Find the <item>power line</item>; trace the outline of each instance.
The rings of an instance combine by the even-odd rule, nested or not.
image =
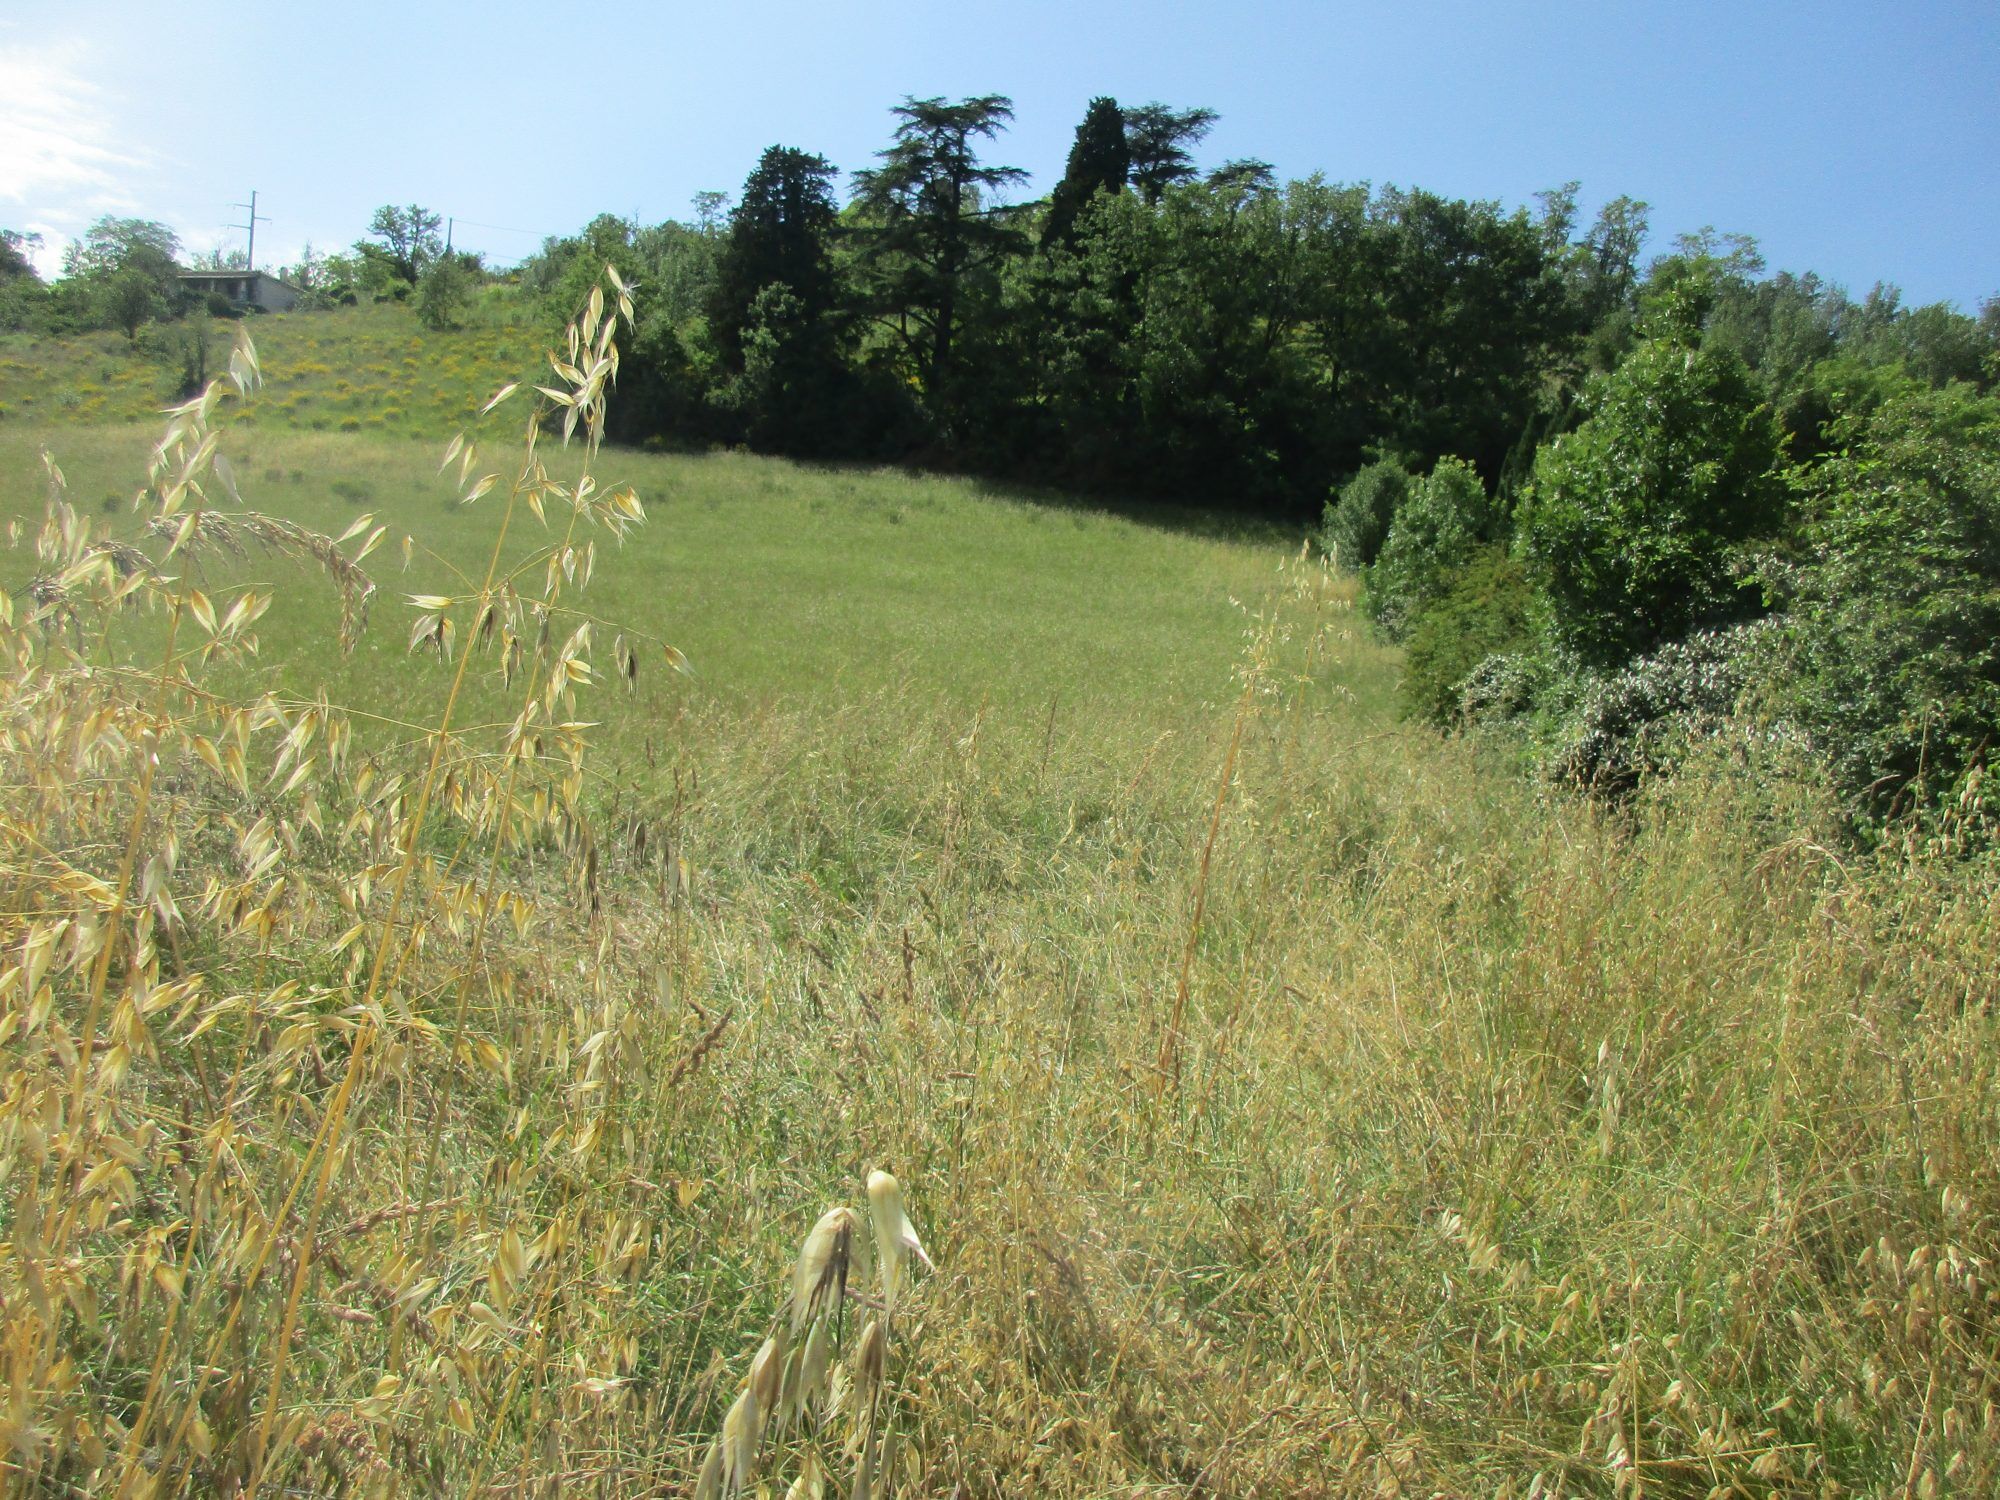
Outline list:
[[[466,222],[469,226],[541,239],[555,237],[544,232],[509,226],[495,225],[467,219]]]

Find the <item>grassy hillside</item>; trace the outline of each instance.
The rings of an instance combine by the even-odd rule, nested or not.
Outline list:
[[[634,713],[606,727],[615,741],[656,716],[707,703],[843,705],[897,691],[968,713],[986,703],[997,716],[1043,719],[1054,699],[1060,728],[1081,717],[1158,733],[1182,724],[1191,709],[1226,698],[1245,617],[1236,601],[1255,600],[1295,541],[1274,529],[1230,539],[994,489],[980,483],[881,472],[813,470],[747,455],[684,457],[617,451],[602,463],[605,480],[634,484],[651,520],[622,544],[602,539],[593,613],[669,640],[694,663],[694,682],[642,674]],[[391,528],[392,543],[375,559],[387,621],[350,660],[325,635],[324,609],[295,568],[271,558],[206,563],[203,576],[219,591],[259,582],[277,588],[258,671],[296,694],[326,688],[340,702],[376,698],[386,687],[414,718],[429,710],[444,674],[402,664],[401,596],[462,590],[490,552],[502,507],[487,501],[459,507],[451,476],[436,473],[441,442],[277,431],[258,423],[232,436],[233,467],[246,505],[337,535],[365,513]],[[130,501],[151,428],[106,426],[56,430],[0,427],[0,518],[40,519],[42,446],[55,449],[72,494],[108,534],[138,535]],[[1347,685],[1383,710],[1386,672],[1373,672]],[[20,583],[24,561],[0,559],[9,583]],[[498,440],[508,424],[490,420],[477,429]],[[417,544],[405,568],[399,543],[405,535]],[[249,417],[268,411],[268,394],[246,407]]]
[[[394,302],[326,311],[251,317],[245,325],[255,338],[267,382],[257,407],[240,421],[292,430],[450,436],[501,384],[537,373],[550,332],[503,288],[493,288],[471,307],[461,328],[443,332],[424,329],[411,308]],[[157,420],[157,413],[178,395],[179,351],[165,347],[189,325],[143,329],[137,343],[112,330],[56,339],[28,334],[0,334],[0,434],[15,426]],[[237,329],[225,319],[211,323],[214,369],[222,369]]]
[[[6,1086],[8,1471],[34,1493],[439,1493],[658,1495],[691,1486],[767,1335],[783,1336],[799,1243],[871,1166],[896,1171],[936,1267],[892,1313],[859,1270],[842,1344],[855,1376],[839,1411],[764,1437],[756,1476],[779,1494],[815,1456],[845,1488],[865,1444],[881,1494],[1983,1496],[2000,1484],[2000,1098],[1994,864],[1946,847],[1842,855],[1808,790],[1779,803],[1726,756],[1616,813],[1545,795],[1390,716],[1395,660],[1358,626],[1350,588],[1275,536],[1221,537],[905,475],[808,471],[764,460],[602,454],[601,480],[636,482],[651,519],[620,547],[603,532],[586,595],[539,561],[571,528],[513,512],[499,557],[561,623],[504,688],[492,653],[408,659],[409,594],[448,594],[467,642],[507,487],[458,509],[427,442],[284,430],[255,402],[226,440],[245,505],[338,534],[362,510],[389,524],[368,635],[342,658],[330,589],[281,556],[213,565],[202,586],[217,618],[253,583],[276,591],[254,659],[205,663],[202,610],[164,581],[115,609],[85,597],[122,585],[75,540],[6,562],[18,594],[1,722]],[[127,533],[147,429],[14,424],[0,446],[9,513],[38,516],[37,441],[57,447],[81,513]],[[698,672],[559,690],[576,608],[602,620],[586,654],[611,679],[614,622],[681,647]],[[867,1384],[867,1322],[889,1331],[879,1387]],[[23,622],[74,592],[75,627]]]

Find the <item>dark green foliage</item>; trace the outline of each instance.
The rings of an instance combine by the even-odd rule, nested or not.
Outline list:
[[[1401,640],[1414,620],[1449,590],[1459,569],[1469,563],[1479,547],[1499,535],[1499,517],[1476,471],[1461,459],[1441,459],[1428,475],[1413,482],[1390,527],[1378,558],[1367,572],[1368,607],[1390,640]]]
[[[1099,193],[1120,193],[1127,187],[1131,166],[1124,113],[1113,98],[1101,97],[1092,99],[1083,121],[1078,125],[1062,178],[1052,194],[1042,240],[1044,246],[1073,244],[1076,220],[1080,211]]]
[[[823,325],[836,308],[837,292],[829,245],[838,217],[832,189],[836,169],[821,157],[794,148],[769,147],[745,183],[741,200],[730,216],[729,230],[718,260],[708,306],[710,336],[729,367],[741,371],[745,328],[770,320],[753,318],[753,309],[769,287],[781,287],[795,305],[785,322],[811,327]]]
[[[1802,479],[1811,550],[1790,624],[1797,655],[1790,689],[1799,712],[1843,789],[1871,814],[1947,796],[1972,766],[1990,759],[2000,724],[2000,404],[1960,386],[1896,397],[1842,429],[1846,450]]]
[[[38,275],[29,256],[31,245],[39,242],[39,236],[26,236],[10,230],[0,230],[0,331],[24,330],[45,323],[51,294]]]
[[[1274,167],[1269,162],[1254,158],[1228,160],[1205,178],[1207,186],[1239,201],[1256,194],[1276,192],[1278,188]]]
[[[31,249],[39,244],[42,237],[9,230],[0,230],[0,284],[23,278],[40,281],[29,255]]]
[[[166,225],[155,222],[106,216],[94,222],[81,238],[65,249],[64,276],[91,279],[106,277],[121,271],[136,271],[152,279],[164,294],[171,289],[177,275],[178,239]]]
[[[1294,315],[1276,302],[1285,292],[1273,254],[1283,242],[1282,204],[1258,202],[1239,211],[1218,193],[1192,186],[1174,191],[1152,209],[1135,195],[1101,196],[1083,217],[1074,254],[1051,254],[1034,287],[1039,308],[1027,373],[1063,461],[1059,477],[1086,485],[1154,493],[1212,493],[1232,505],[1269,505],[1284,499],[1288,467],[1311,449],[1314,401],[1304,359],[1286,335]]]
[[[575,235],[549,239],[520,267],[520,283],[525,293],[543,302],[546,316],[559,327],[583,306],[592,287],[600,283],[605,265],[614,265],[628,284],[640,287],[639,310],[642,317],[661,300],[653,266],[638,245],[644,230],[632,222],[607,213],[594,218]]]
[[[1955,381],[1981,386],[1990,382],[1989,361],[1995,347],[1991,329],[1941,303],[1917,308],[1898,322],[1895,332],[1901,358],[1914,376],[1936,387]]]
[[[1408,633],[1401,696],[1405,715],[1443,727],[1459,720],[1464,684],[1487,659],[1518,650],[1529,644],[1533,592],[1525,568],[1501,546],[1488,545],[1475,552],[1471,560],[1442,579],[1440,595],[1417,614]]]
[[[1368,465],[1349,479],[1326,509],[1322,531],[1322,545],[1346,569],[1359,571],[1376,562],[1396,513],[1408,492],[1410,477],[1398,461],[1386,459]]]
[[[615,266],[628,285],[638,287],[636,331],[624,350],[619,377],[619,399],[611,403],[606,434],[623,442],[657,439],[675,444],[695,444],[714,437],[713,411],[707,399],[714,378],[701,357],[701,314],[710,306],[721,235],[671,223],[645,227],[612,215],[599,215],[574,236],[550,239],[520,269],[523,291],[541,302],[553,327],[576,315],[607,264]]]
[[[711,394],[710,401],[728,436],[745,441],[758,451],[795,456],[847,456],[850,440],[843,429],[851,417],[853,374],[842,360],[822,317],[814,318],[798,297],[782,283],[772,282],[759,291],[738,334],[736,367]]]
[[[64,278],[57,295],[45,305],[55,326],[120,328],[133,341],[143,324],[172,317],[192,300],[183,294],[176,260],[180,247],[177,237],[166,226],[152,221],[103,217],[91,225],[82,238],[69,246],[64,255]]]
[[[198,306],[179,320],[159,325],[147,331],[147,351],[170,372],[169,396],[175,400],[185,400],[199,394],[210,379],[213,350],[213,319],[206,306]]]
[[[1629,306],[1638,284],[1638,259],[1649,230],[1649,204],[1621,195],[1605,203],[1579,249],[1577,290],[1584,326],[1597,327]]]
[[[1189,148],[1201,141],[1220,117],[1215,110],[1200,107],[1177,111],[1157,101],[1126,111],[1124,117],[1131,181],[1148,204],[1157,204],[1169,186],[1191,180],[1197,175]]]
[[[899,119],[891,145],[878,154],[881,166],[855,174],[862,258],[859,265],[867,301],[941,423],[949,428],[964,406],[964,383],[954,359],[963,327],[985,315],[998,294],[998,262],[1026,246],[996,194],[1026,178],[1023,169],[981,165],[976,144],[999,137],[1013,117],[1011,100],[992,94],[949,102],[941,98],[908,98],[891,112]]]
[[[1871,363],[1858,354],[1842,352],[1806,368],[1792,386],[1777,396],[1777,416],[1784,434],[1788,456],[1796,462],[1811,463],[1824,459],[1839,445],[1841,421],[1865,417],[1897,397],[1915,394],[1925,388],[1901,363]]]
[[[363,241],[352,246],[353,254],[344,267],[348,274],[347,287],[355,300],[405,302],[416,285],[404,273],[396,257],[379,245]]]
[[[1559,261],[1526,211],[1504,215],[1494,203],[1472,203],[1392,189],[1381,195],[1376,207],[1381,245],[1376,274],[1381,311],[1358,341],[1371,377],[1360,390],[1373,408],[1368,425],[1375,438],[1429,462],[1452,453],[1468,458],[1485,474],[1494,475],[1539,405],[1544,375],[1558,365],[1581,332]]]
[[[1776,427],[1739,359],[1694,346],[1700,288],[1666,295],[1649,337],[1611,375],[1594,378],[1581,399],[1582,424],[1541,451],[1519,523],[1530,571],[1550,601],[1549,628],[1555,643],[1589,666],[1612,668],[1700,627],[1739,618],[1757,606],[1736,569],[1746,542],[1772,534],[1782,516],[1782,492],[1774,473],[1778,453]]]
[[[708,382],[691,357],[686,346],[667,319],[642,313],[636,332],[622,358],[619,379],[619,399],[609,405],[606,435],[619,442],[652,442],[680,446],[697,445],[709,435]]]
[[[845,354],[846,334],[830,247],[838,219],[831,186],[835,170],[824,159],[799,150],[773,146],[747,180],[718,261],[709,303],[709,336],[717,352],[723,381],[711,399],[727,433],[765,451],[796,455],[844,456],[851,451],[855,378]]]

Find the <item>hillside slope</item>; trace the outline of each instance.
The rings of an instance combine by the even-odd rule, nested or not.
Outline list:
[[[266,383],[258,408],[240,420],[304,431],[337,431],[448,437],[502,384],[538,374],[550,335],[504,288],[494,288],[472,305],[461,329],[425,330],[411,307],[387,302],[362,307],[250,317],[243,325],[255,339]],[[25,334],[0,334],[0,426],[154,420],[177,395],[182,356],[179,341],[193,325],[182,323],[144,328],[135,343],[114,330],[57,338]],[[224,369],[237,325],[219,319],[211,322],[211,373]]]
[[[336,534],[365,511],[388,523],[363,643],[346,657],[316,548],[174,562],[179,584],[68,530],[7,561],[17,600],[1,714],[0,859],[14,896],[0,922],[11,1244],[0,1268],[13,1370],[5,1463],[38,1493],[300,1491],[656,1495],[691,1486],[765,1339],[784,1335],[799,1244],[871,1167],[897,1173],[935,1265],[892,1313],[857,1275],[845,1349],[886,1327],[880,1394],[748,1446],[777,1490],[814,1454],[847,1486],[850,1432],[899,1435],[881,1492],[1097,1496],[1990,1494],[2000,1481],[2000,1067],[1995,864],[1946,847],[1842,859],[1809,792],[1780,803],[1724,755],[1617,812],[1536,793],[1471,746],[1400,727],[1388,711],[1395,661],[1356,621],[1352,588],[1276,538],[1215,539],[922,478],[604,452],[597,473],[637,483],[651,519],[619,546],[590,499],[547,491],[544,527],[502,486],[463,509],[425,442],[276,430],[254,402],[225,438],[246,507]],[[82,519],[145,540],[131,511],[145,428],[24,429],[0,437],[9,514],[38,514],[37,439],[56,448]],[[229,661],[231,607],[251,585],[274,593],[256,657]],[[490,636],[477,597],[491,557],[511,583]],[[406,655],[412,624],[446,617],[455,649]],[[667,672],[659,639],[687,651],[698,676]]]

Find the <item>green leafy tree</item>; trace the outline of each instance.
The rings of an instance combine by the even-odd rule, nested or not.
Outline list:
[[[1099,96],[1091,101],[1082,122],[1078,125],[1063,176],[1052,194],[1042,240],[1043,247],[1073,244],[1078,213],[1100,193],[1120,193],[1127,187],[1131,164],[1124,113],[1113,98]]]
[[[695,215],[693,228],[701,234],[718,236],[726,229],[731,195],[725,192],[711,189],[698,191],[692,195],[691,204]]]
[[[874,311],[908,361],[935,414],[946,417],[962,404],[954,358],[963,328],[997,293],[999,263],[1026,243],[997,195],[1027,177],[1019,167],[982,165],[977,143],[998,138],[1014,116],[1006,96],[989,95],[948,102],[941,98],[909,98],[892,110],[898,121],[891,146],[878,154],[882,166],[856,174],[855,185],[861,218],[862,270]]]
[[[1352,472],[1366,462],[1380,390],[1380,236],[1368,217],[1368,190],[1313,178],[1244,197],[1226,185],[1185,184],[1149,208],[1137,194],[1100,195],[1079,218],[1074,244],[1036,259],[1029,303],[1011,316],[1024,330],[1022,360],[1031,373],[1033,429],[1022,450],[1059,455],[1067,482],[1132,492],[1226,495],[1233,506],[1322,505],[1333,475]]]
[[[49,300],[49,292],[36,270],[32,256],[41,247],[40,235],[26,235],[10,230],[0,230],[0,330],[22,330],[42,322]]]
[[[197,303],[182,318],[147,329],[143,343],[149,354],[170,372],[175,400],[185,400],[199,394],[209,379],[213,346],[213,318],[205,304]]]
[[[1440,459],[1431,472],[1411,485],[1390,526],[1379,556],[1367,574],[1369,608],[1390,640],[1402,640],[1414,618],[1447,591],[1457,570],[1466,564],[1481,545],[1494,539],[1499,531],[1498,515],[1478,474],[1470,464],[1457,458]]]
[[[1295,336],[1294,279],[1287,256],[1283,203],[1275,199],[1245,204],[1197,184],[1182,188],[1151,208],[1135,195],[1102,196],[1085,213],[1074,254],[1050,256],[1038,378],[1044,392],[1037,410],[1057,423],[1076,478],[1086,484],[1160,493],[1212,493],[1242,507],[1269,506],[1285,494],[1290,467],[1308,448],[1319,417],[1306,353]]]
[[[1441,727],[1449,726],[1460,718],[1463,687],[1476,669],[1494,657],[1512,654],[1530,643],[1534,591],[1523,566],[1504,546],[1490,545],[1477,549],[1463,565],[1450,570],[1441,578],[1435,595],[1415,616],[1406,635],[1404,671],[1398,690],[1405,714]]]
[[[1380,308],[1367,333],[1369,429],[1376,441],[1429,461],[1454,453],[1469,459],[1485,474],[1497,475],[1523,429],[1537,417],[1546,379],[1563,364],[1578,329],[1563,279],[1561,259],[1552,254],[1541,229],[1524,210],[1505,214],[1495,203],[1459,201],[1426,192],[1390,190],[1379,195],[1375,206]]]
[[[153,221],[105,216],[97,220],[65,250],[63,266],[65,276],[88,278],[104,277],[120,271],[133,270],[148,276],[163,290],[170,288],[178,273],[179,240],[166,225]]]
[[[577,314],[609,263],[629,284],[638,287],[636,327],[622,354],[618,399],[610,406],[607,433],[617,440],[631,442],[657,438],[686,444],[710,437],[707,396],[714,381],[713,361],[703,358],[702,316],[709,304],[721,242],[721,235],[673,221],[647,227],[610,214],[597,216],[574,235],[549,238],[520,268],[520,286],[544,310],[553,327],[559,327]]]
[[[2000,404],[1959,385],[1907,392],[1836,427],[1843,450],[1802,477],[1809,557],[1788,629],[1797,650],[1792,699],[1843,789],[1871,814],[1950,795],[1973,765],[1991,760],[2000,727]]]
[[[12,230],[0,230],[0,283],[25,277],[40,280],[30,256],[41,246],[41,236],[37,234],[25,234]]]
[[[64,262],[65,279],[75,290],[90,326],[119,328],[135,341],[139,328],[146,322],[170,317],[185,301],[179,279],[179,241],[169,228],[159,222],[106,216],[93,223],[81,238],[65,249]]]
[[[1329,183],[1317,175],[1290,183],[1268,204],[1258,204],[1252,221],[1274,220],[1273,277],[1269,287],[1276,311],[1266,330],[1289,350],[1313,413],[1302,481],[1324,485],[1331,476],[1356,472],[1375,453],[1390,445],[1385,412],[1385,384],[1378,373],[1400,356],[1388,334],[1383,278],[1391,247],[1390,235],[1372,210],[1369,186]],[[1386,519],[1365,560],[1371,561],[1386,531]]]
[[[474,290],[477,274],[459,254],[440,255],[427,266],[417,286],[416,305],[418,316],[424,326],[433,330],[444,330],[457,327]]]
[[[1240,203],[1253,196],[1275,192],[1278,186],[1272,163],[1256,158],[1229,159],[1207,175],[1205,182],[1211,188]]]
[[[1937,388],[1955,380],[1978,386],[1988,382],[1987,361],[1992,349],[1990,334],[1973,318],[1960,313],[1946,303],[1936,303],[1916,308],[1900,321],[1899,330],[1902,357],[1914,375]]]
[[[367,232],[381,242],[378,249],[387,256],[397,276],[410,287],[416,286],[429,266],[442,255],[444,246],[439,231],[444,223],[441,215],[414,204],[406,206],[385,205],[375,210]]]
[[[640,260],[635,243],[639,228],[631,222],[613,214],[600,214],[574,235],[547,238],[538,253],[528,259],[521,268],[521,286],[532,296],[542,301],[551,323],[559,327],[577,314],[591,288],[600,283],[605,265],[615,265],[628,284],[646,281],[639,273]]]
[[[1610,370],[1625,355],[1634,339],[1640,271],[1640,255],[1649,233],[1650,204],[1621,195],[1604,204],[1583,240],[1563,251],[1575,324],[1583,333],[1578,370],[1571,371],[1572,382],[1587,372]]]
[[[1613,373],[1594,378],[1581,397],[1582,422],[1539,453],[1518,526],[1530,571],[1550,602],[1549,628],[1555,641],[1590,666],[1614,667],[1703,625],[1740,617],[1757,605],[1737,568],[1747,542],[1771,535],[1782,517],[1777,428],[1750,374],[1736,357],[1699,346],[1701,321],[1712,298],[1712,285],[1694,279],[1656,304],[1645,338]]]
[[[1124,112],[1131,181],[1147,204],[1157,204],[1171,185],[1193,180],[1197,175],[1190,148],[1204,139],[1221,116],[1213,109],[1201,107],[1177,110],[1155,101]]]
[[[135,342],[142,325],[166,316],[167,306],[154,279],[136,268],[119,270],[101,278],[99,296],[105,321],[124,332],[129,341]]]

